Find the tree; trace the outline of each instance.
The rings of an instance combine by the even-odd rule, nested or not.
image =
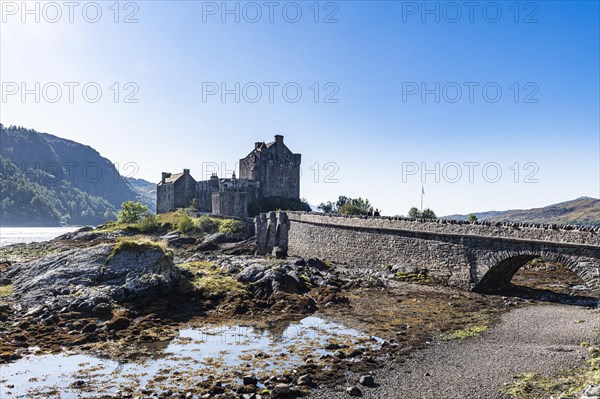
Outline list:
[[[437,219],[437,217],[433,210],[432,210],[428,208],[422,212],[421,217],[425,219]]]
[[[121,204],[121,208],[118,212],[118,216],[117,221],[120,223],[138,223],[143,219],[150,214],[148,207],[138,202],[130,201],[126,201]]]
[[[337,213],[351,215],[366,215],[373,207],[367,198],[357,197],[356,199],[341,195],[335,203],[330,201],[319,204],[318,209],[321,209],[325,213]]]
[[[364,199],[361,197],[359,197],[354,199],[350,199],[350,204],[363,210],[366,214],[371,207],[372,209],[372,207],[368,199]]]
[[[344,196],[340,196],[339,195],[338,200],[336,203],[336,208],[339,209],[346,204],[352,200],[348,197]]]
[[[477,216],[476,215],[471,213],[467,216],[467,220],[470,222],[474,222],[478,220]]]
[[[411,207],[408,213],[408,217],[416,219],[421,217],[421,214],[417,207]]]
[[[335,204],[330,201],[325,202],[327,203],[323,203],[319,204],[318,209],[322,210],[323,212],[327,214],[331,213],[335,213],[337,212],[337,208]]]
[[[366,215],[368,211],[364,209],[351,203],[347,203],[338,209],[340,214],[351,215]]]

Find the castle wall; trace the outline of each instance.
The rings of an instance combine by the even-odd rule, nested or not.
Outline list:
[[[212,212],[216,215],[226,216],[245,217],[247,216],[247,195],[245,192],[233,191],[219,191],[212,194]]]
[[[185,173],[184,175],[173,183],[174,197],[174,208],[184,208],[189,207],[192,203],[193,199],[196,198],[196,181],[189,173]]]
[[[216,187],[211,181],[199,181],[196,185],[196,199],[197,209],[202,212],[212,212],[213,210],[212,196],[214,192],[218,191],[218,183]]]
[[[174,209],[174,184],[158,184],[157,187],[157,213],[159,214],[168,212],[172,209]]]

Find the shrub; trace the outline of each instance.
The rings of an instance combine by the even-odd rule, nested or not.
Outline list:
[[[143,219],[150,214],[148,207],[138,202],[130,201],[123,202],[119,211],[118,212],[118,223],[138,223]]]
[[[243,232],[245,226],[244,225],[241,221],[233,219],[224,219],[226,220],[222,220],[219,226],[218,231],[221,233],[238,233]]]
[[[153,232],[157,230],[159,226],[156,215],[148,215],[142,219],[137,226],[140,231],[145,233],[149,233]]]
[[[208,216],[204,215],[194,220],[194,222],[196,227],[200,232],[208,234],[216,233],[219,229],[219,220]]]
[[[188,233],[193,231],[195,227],[192,218],[186,214],[183,214],[178,217],[177,226],[177,230],[182,233]]]

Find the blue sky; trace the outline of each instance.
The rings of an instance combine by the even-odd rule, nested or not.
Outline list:
[[[255,141],[271,141],[274,134],[283,134],[290,149],[303,154],[301,194],[314,204],[344,195],[367,197],[387,215],[405,214],[410,206],[419,206],[422,185],[425,189],[424,204],[442,214],[536,207],[584,196],[600,197],[599,2],[517,2],[478,2],[471,16],[464,2],[422,2],[362,1],[318,2],[319,16],[315,16],[315,2],[276,2],[271,23],[266,2],[227,2],[228,10],[239,9],[239,23],[235,14],[223,14],[223,2],[177,1],[120,2],[118,17],[112,2],[80,3],[69,23],[67,7],[61,6],[61,19],[47,3],[38,2],[40,21],[22,11],[20,2],[2,2],[0,75],[3,86],[0,121],[6,125],[22,125],[90,145],[117,164],[123,173],[157,182],[161,171],[176,171],[187,167],[198,180],[214,166],[229,170],[252,149]],[[101,88],[101,98],[93,104],[82,92],[83,85]],[[238,82],[240,99],[237,103],[234,95],[206,94],[209,88],[234,90]],[[33,94],[21,97],[23,85],[35,91],[35,82],[40,82],[40,100],[37,104]],[[62,98],[53,104],[54,91],[51,81],[62,87]],[[77,83],[71,103],[65,82]],[[297,87],[303,92],[298,101],[293,102]],[[103,14],[92,24],[97,7]],[[273,102],[269,101],[269,87],[274,87]],[[123,102],[128,93],[137,103]],[[138,22],[123,23],[128,14]],[[253,23],[258,9],[263,17]],[[434,171],[423,176],[422,169]]]

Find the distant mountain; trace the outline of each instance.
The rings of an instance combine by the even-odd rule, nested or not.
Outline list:
[[[600,225],[600,200],[594,198],[582,197],[577,199],[547,206],[542,208],[538,208],[523,210],[494,211],[475,213],[473,214],[480,220],[508,222],[522,222],[535,223],[558,224],[569,224]],[[443,219],[466,220],[468,215],[451,215],[442,217]]]
[[[140,193],[133,188],[131,184],[122,177],[111,161],[103,157],[91,147],[55,136],[30,129],[12,126],[7,128],[0,124],[0,224],[7,226],[34,226],[68,224],[97,224],[113,217],[123,201],[140,199]]]
[[[142,179],[138,179],[130,177],[127,177],[126,180],[132,187],[136,191],[137,195],[136,197],[138,202],[140,202],[149,207],[151,212],[156,213],[156,209],[157,187],[156,183],[153,183]]]

